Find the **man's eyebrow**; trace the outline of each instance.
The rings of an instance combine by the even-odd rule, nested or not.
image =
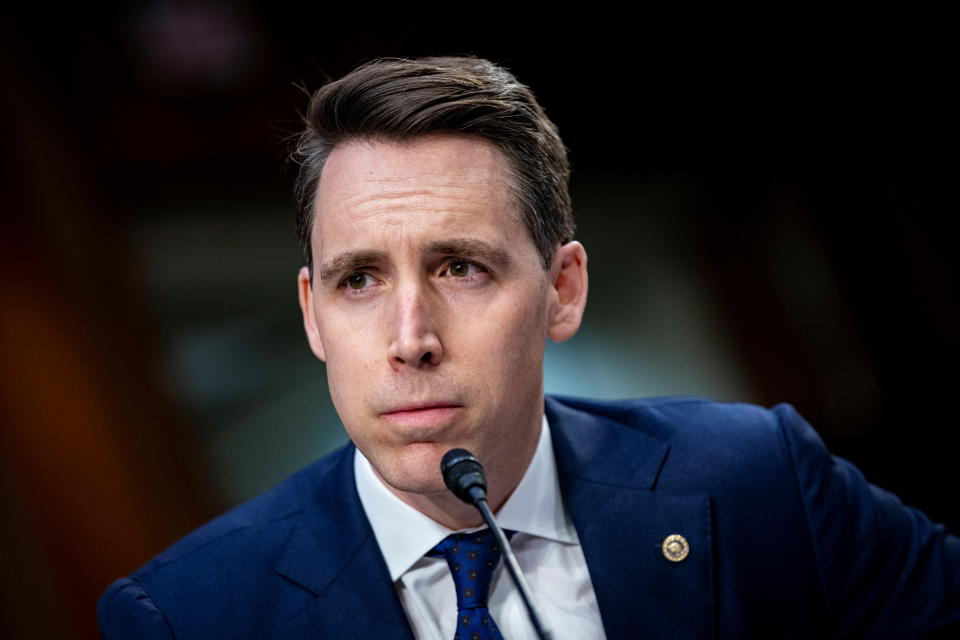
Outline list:
[[[347,251],[339,254],[330,260],[322,264],[319,270],[320,281],[324,283],[336,279],[343,275],[374,263],[386,260],[386,254],[380,251],[364,250],[357,251]]]
[[[508,265],[510,261],[508,253],[500,248],[481,240],[470,238],[455,238],[447,240],[432,242],[424,248],[425,252],[439,254],[453,255],[459,257],[481,259],[498,267],[502,268]]]
[[[459,257],[480,259],[500,268],[507,266],[510,262],[508,253],[504,250],[484,241],[471,238],[455,238],[430,243],[422,249],[426,253],[450,255]],[[387,261],[387,253],[373,250],[344,251],[322,264],[318,271],[320,282],[324,283],[334,280],[338,280],[344,275],[375,263]]]

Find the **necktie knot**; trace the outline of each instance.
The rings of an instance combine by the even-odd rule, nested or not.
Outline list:
[[[492,577],[502,553],[496,538],[490,528],[471,533],[455,533],[447,536],[426,555],[445,558],[454,581],[458,608],[457,637],[461,640],[476,638],[503,640],[487,608]],[[514,532],[507,532],[508,537]]]
[[[451,534],[432,549],[429,555],[445,557],[456,587],[458,609],[467,609],[487,606],[491,581],[495,569],[501,557],[501,550],[490,528],[472,533],[459,533]]]

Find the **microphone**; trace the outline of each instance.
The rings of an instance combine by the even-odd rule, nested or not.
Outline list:
[[[482,466],[475,456],[465,449],[457,448],[448,451],[442,458],[440,467],[442,476],[446,485],[455,496],[464,502],[476,507],[495,536],[503,553],[504,560],[511,576],[521,596],[535,631],[541,640],[552,640],[552,633],[542,621],[542,616],[512,551],[509,541],[494,518],[486,499],[486,480]]]
[[[482,466],[476,458],[467,450],[459,448],[448,451],[441,460],[441,473],[446,485],[454,495],[464,502],[476,506],[478,500],[486,500],[486,482]]]

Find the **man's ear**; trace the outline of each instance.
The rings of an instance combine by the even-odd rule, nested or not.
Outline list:
[[[318,359],[325,362],[325,352],[319,334],[312,297],[311,275],[309,268],[305,266],[300,269],[298,276],[298,290],[300,307],[302,312],[305,332],[311,349]]]
[[[558,248],[549,272],[552,282],[552,301],[547,329],[548,337],[557,342],[563,342],[573,337],[579,329],[585,308],[588,288],[587,257],[584,247],[578,241],[572,241]]]

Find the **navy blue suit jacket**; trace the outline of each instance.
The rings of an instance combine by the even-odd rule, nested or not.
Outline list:
[[[868,484],[852,465],[829,455],[817,435],[788,404],[768,410],[749,405],[727,405],[694,399],[605,402],[547,397],[546,402],[563,496],[580,538],[608,638],[874,638],[960,637],[960,541],[887,493]],[[98,615],[105,638],[265,638],[410,639],[412,635],[354,485],[352,446],[348,445],[306,468],[275,489],[240,506],[187,536],[135,573],[112,584],[99,602]],[[665,536],[683,534],[690,546],[689,556],[681,562],[668,561],[660,549]]]

